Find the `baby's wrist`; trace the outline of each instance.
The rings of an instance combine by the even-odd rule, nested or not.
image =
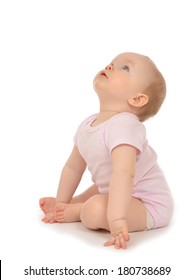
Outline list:
[[[64,203],[66,203],[62,200],[57,200],[56,198],[56,205]]]
[[[113,222],[111,223],[121,221],[126,221],[128,219],[127,216],[128,215],[119,215],[115,214],[117,215],[111,215],[107,216],[108,222],[110,223]]]

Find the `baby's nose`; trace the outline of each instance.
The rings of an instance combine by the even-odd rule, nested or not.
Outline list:
[[[113,64],[112,63],[108,65],[108,67],[107,65],[105,69],[107,70],[111,70],[109,71],[113,70]]]

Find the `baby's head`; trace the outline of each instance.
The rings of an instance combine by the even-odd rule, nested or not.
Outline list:
[[[150,117],[154,116],[159,110],[165,98],[166,92],[166,82],[154,63],[147,57],[143,55],[135,53],[127,53],[123,53],[119,55],[102,71],[97,74],[94,80],[94,87],[98,95],[103,108],[107,110],[113,110],[121,112],[126,111],[133,113],[138,117],[140,121],[144,121]]]
[[[148,98],[148,102],[143,106],[139,108],[136,112],[138,117],[140,121],[144,121],[147,119],[156,115],[160,108],[166,96],[166,84],[165,80],[163,76],[151,59],[145,56],[143,56],[144,62],[147,66],[150,76],[151,74],[151,79],[148,85],[143,89],[142,94],[146,95]]]

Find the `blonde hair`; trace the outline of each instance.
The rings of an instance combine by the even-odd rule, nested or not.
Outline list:
[[[147,95],[149,99],[147,104],[137,110],[136,114],[140,121],[142,122],[155,115],[156,115],[164,101],[166,94],[166,83],[164,78],[160,71],[156,68],[155,71],[155,77],[150,85],[144,90],[143,94],[145,94]]]

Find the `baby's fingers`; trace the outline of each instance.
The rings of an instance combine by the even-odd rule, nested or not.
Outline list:
[[[113,236],[113,238],[105,242],[104,245],[106,247],[111,246],[115,244],[115,239]]]
[[[111,239],[103,244],[105,245],[103,246],[110,246],[114,245],[116,249],[120,249],[121,248],[126,249],[126,244],[124,238],[119,238],[119,236],[115,236],[117,237]]]
[[[114,245],[116,249],[126,249],[127,245],[127,241],[129,241],[130,237],[128,233],[129,232],[123,232],[125,233],[120,233],[116,236],[104,243],[104,246],[110,246]]]
[[[122,235],[125,241],[129,241],[130,240],[130,236],[128,232],[127,231],[123,231]]]
[[[54,213],[47,213],[44,217],[43,219],[42,217],[42,221],[46,223],[54,223],[55,221],[53,214]]]
[[[128,233],[126,234],[119,233],[119,235],[117,243],[115,243],[115,248],[116,246],[116,244],[118,249],[123,248],[121,249],[126,249],[127,245],[127,241],[129,240],[129,236]]]

